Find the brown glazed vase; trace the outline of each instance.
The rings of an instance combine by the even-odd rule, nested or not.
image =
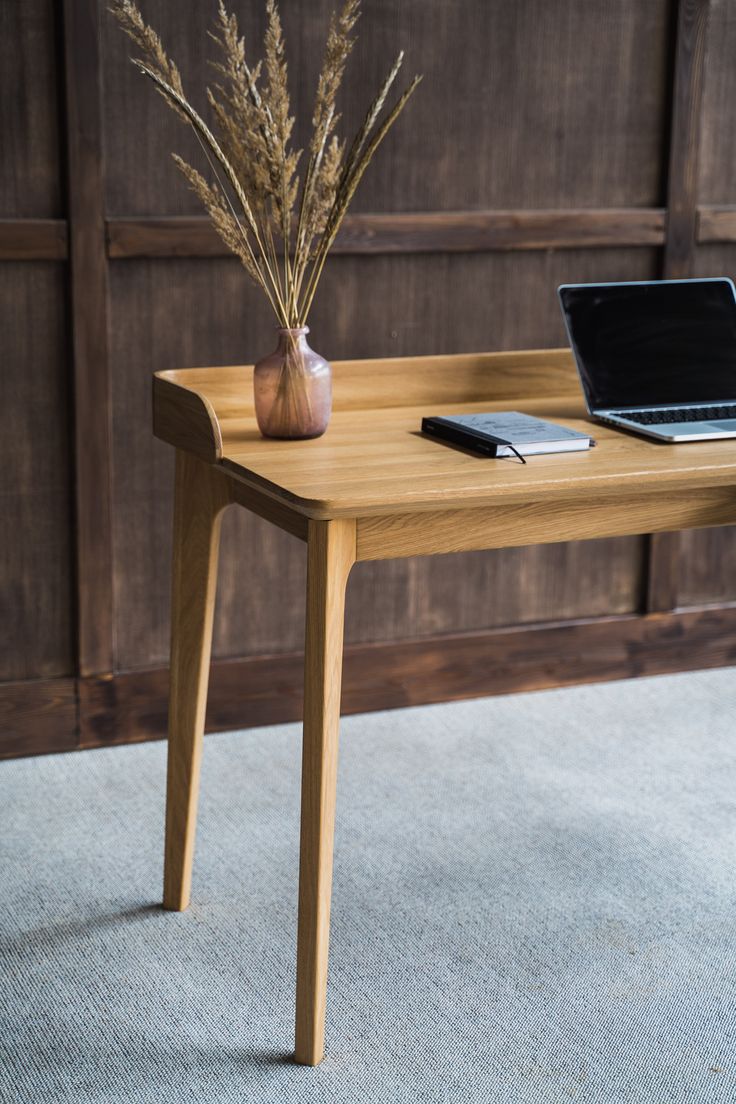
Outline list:
[[[272,353],[259,361],[254,367],[254,395],[256,416],[260,432],[265,438],[302,439],[318,437],[325,432],[330,418],[332,399],[331,369],[329,363],[309,347],[306,338],[309,328],[305,326],[291,329],[278,328],[278,345]]]

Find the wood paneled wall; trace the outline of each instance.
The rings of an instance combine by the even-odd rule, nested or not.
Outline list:
[[[236,261],[226,255],[171,163],[170,150],[198,160],[192,139],[128,62],[129,43],[97,0],[28,0],[0,6],[0,114],[4,153],[0,187],[0,332],[4,343],[0,451],[5,536],[0,551],[5,632],[0,639],[0,756],[158,736],[165,720],[172,456],[150,431],[150,376],[158,368],[256,360],[272,342],[270,317]],[[736,0],[462,0],[367,0],[343,104],[345,128],[354,127],[397,48],[427,78],[368,173],[324,279],[311,321],[315,347],[332,359],[559,345],[565,342],[554,290],[559,282],[733,272],[736,257]],[[346,710],[736,661],[736,533],[731,529],[358,565],[348,589]],[[211,728],[297,716],[305,563],[301,544],[237,510],[225,518],[210,724]],[[208,28],[216,4],[146,0],[142,6],[194,90],[207,80]],[[331,2],[282,3],[296,115],[308,119]],[[237,4],[247,42],[255,44],[264,31],[261,4]]]

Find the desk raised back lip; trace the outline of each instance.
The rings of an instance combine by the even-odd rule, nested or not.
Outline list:
[[[323,519],[475,507],[485,505],[561,501],[580,495],[604,498],[626,493],[660,494],[736,483],[736,441],[667,445],[597,425],[594,431],[598,447],[589,453],[536,456],[527,466],[482,458],[433,442],[418,433],[422,415],[488,409],[517,409],[558,420],[574,429],[590,431],[570,350],[556,349],[336,362],[333,366],[335,403],[332,423],[323,437],[312,441],[265,441],[258,433],[252,405],[252,366],[231,366],[174,370],[157,373],[154,379],[154,432],[158,437],[227,471],[234,478],[308,517]]]

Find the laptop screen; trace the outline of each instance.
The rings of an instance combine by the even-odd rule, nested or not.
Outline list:
[[[631,407],[736,400],[736,302],[732,283],[727,279],[618,284],[563,285],[559,290],[560,300],[590,411]]]

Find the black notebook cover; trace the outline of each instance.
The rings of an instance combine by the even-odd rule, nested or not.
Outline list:
[[[561,425],[513,411],[463,415],[423,417],[421,429],[424,433],[489,456],[509,456],[515,451],[520,455],[585,450],[595,443],[588,435]]]

